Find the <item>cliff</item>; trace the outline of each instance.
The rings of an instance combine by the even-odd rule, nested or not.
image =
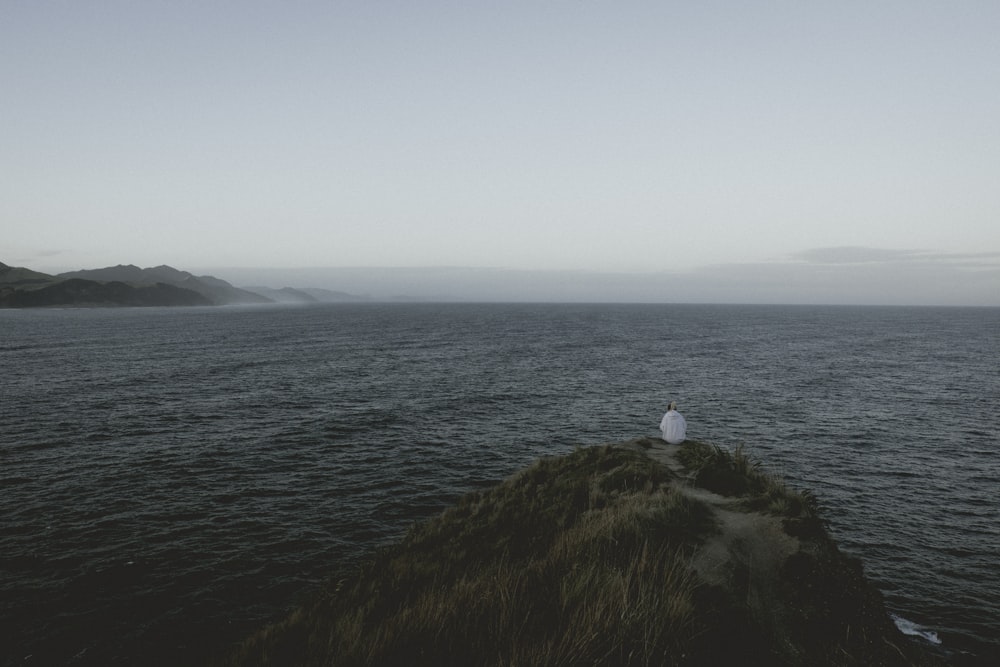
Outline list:
[[[780,480],[765,474],[738,449],[735,453],[695,442],[673,447],[658,439],[642,438],[625,443],[580,449],[565,457],[543,459],[488,491],[471,493],[438,517],[413,527],[398,544],[378,551],[359,571],[338,579],[285,620],[251,637],[223,662],[232,665],[930,665],[943,663],[895,629],[876,589],[865,580],[860,562],[841,553],[826,531],[811,495],[788,489]]]

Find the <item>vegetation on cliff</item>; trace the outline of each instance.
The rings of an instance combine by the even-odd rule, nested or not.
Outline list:
[[[244,642],[225,663],[233,665],[904,665],[931,663],[891,624],[877,592],[864,580],[859,563],[842,555],[826,534],[811,496],[790,490],[743,455],[693,442],[678,449],[658,440],[642,439],[620,445],[582,448],[564,457],[543,459],[491,489],[467,495],[438,517],[414,526],[397,545],[380,550],[358,573],[334,582],[310,604]]]

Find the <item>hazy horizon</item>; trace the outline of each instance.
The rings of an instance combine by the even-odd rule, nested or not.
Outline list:
[[[257,267],[270,273],[327,268],[357,286],[316,285],[349,291],[411,291],[446,299],[687,301],[1000,305],[1000,91],[995,70],[1000,58],[1000,4],[984,2],[784,3],[449,3],[137,3],[111,0],[97,3],[13,3],[0,23],[0,83],[9,94],[0,113],[0,262],[49,272],[125,264],[170,266],[230,280],[227,267]]]
[[[212,275],[239,287],[296,288],[323,288],[377,300],[417,299],[427,301],[670,303],[963,306],[1000,306],[993,263],[999,259],[995,253],[951,255],[844,247],[809,250],[776,262],[706,266],[689,270],[646,272],[628,272],[572,270],[521,270],[492,267],[244,267],[165,265],[197,275]],[[53,274],[106,267],[44,265],[25,267]],[[116,264],[135,264],[125,260]]]
[[[894,262],[844,262],[821,265],[804,261],[775,264],[718,266],[692,271],[634,273],[563,270],[536,271],[503,269],[494,267],[324,267],[275,268],[227,267],[172,267],[199,275],[211,275],[243,288],[322,288],[380,301],[411,299],[424,301],[529,302],[780,304],[801,305],[999,306],[990,272],[978,273],[973,269],[975,258],[945,260],[905,256]],[[82,268],[50,267],[47,273],[60,273]],[[956,284],[961,284],[961,292],[955,293]]]

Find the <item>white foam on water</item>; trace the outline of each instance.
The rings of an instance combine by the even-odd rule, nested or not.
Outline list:
[[[936,632],[929,629],[916,623],[896,615],[890,614],[897,628],[904,634],[910,636],[918,636],[936,645],[940,645],[942,643]]]

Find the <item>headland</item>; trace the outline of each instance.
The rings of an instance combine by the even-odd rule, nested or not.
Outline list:
[[[334,579],[308,603],[282,621],[255,634],[219,663],[228,665],[943,665],[945,659],[903,634],[893,625],[878,590],[865,578],[861,562],[842,553],[827,532],[813,497],[766,473],[738,447],[735,452],[693,441],[671,446],[656,438],[640,438],[618,444],[581,448],[565,456],[542,459],[490,489],[469,494],[439,516],[413,526],[400,542],[377,551],[355,574]]]

